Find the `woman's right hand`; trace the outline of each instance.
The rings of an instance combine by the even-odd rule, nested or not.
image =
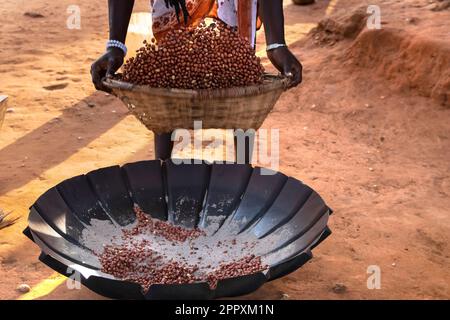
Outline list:
[[[96,89],[101,91],[110,92],[110,90],[103,85],[103,80],[108,76],[113,76],[116,72],[122,65],[124,62],[124,53],[120,48],[112,47],[107,50],[108,51],[93,63],[91,67],[91,71],[92,81]]]

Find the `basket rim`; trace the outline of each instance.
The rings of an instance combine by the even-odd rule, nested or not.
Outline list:
[[[266,74],[264,76],[264,83],[259,85],[254,85],[243,87],[235,87],[219,89],[197,89],[199,90],[189,89],[163,88],[150,87],[147,85],[137,85],[111,78],[107,78],[102,81],[105,86],[113,91],[130,91],[148,94],[149,95],[173,97],[186,98],[198,98],[202,97],[207,98],[238,97],[242,97],[255,95],[276,90],[287,90],[289,85],[289,78],[280,75]]]

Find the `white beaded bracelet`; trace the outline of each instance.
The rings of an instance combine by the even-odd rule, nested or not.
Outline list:
[[[270,51],[281,47],[287,47],[287,45],[285,44],[279,43],[276,43],[268,45],[267,44],[266,51]]]
[[[124,52],[124,55],[128,54],[127,53],[127,48],[125,44],[117,40],[108,40],[106,45],[106,49],[110,48],[111,47],[116,47],[120,49]]]

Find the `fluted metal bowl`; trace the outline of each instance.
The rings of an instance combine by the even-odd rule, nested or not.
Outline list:
[[[81,282],[90,289],[104,296],[123,299],[207,299],[248,294],[267,282],[283,276],[296,270],[312,257],[311,250],[330,234],[327,224],[331,211],[317,193],[300,181],[278,172],[271,172],[261,168],[237,164],[179,164],[177,160],[162,162],[155,160],[127,164],[122,167],[116,166],[101,169],[66,180],[44,193],[30,208],[29,227],[24,231],[42,250],[40,260],[62,274],[69,276],[76,270],[81,276]],[[268,266],[265,271],[235,278],[220,280],[216,288],[212,290],[207,283],[171,285],[155,284],[145,293],[138,284],[120,280],[102,272],[98,258],[83,241],[82,234],[86,228],[92,228],[93,220],[107,221],[118,228],[132,224],[136,218],[132,207],[136,204],[153,217],[187,228],[214,229],[208,233],[211,237],[227,234],[231,239],[250,235],[263,245],[258,255],[263,256]]]

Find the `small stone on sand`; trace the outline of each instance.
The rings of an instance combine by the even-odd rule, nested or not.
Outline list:
[[[34,12],[26,12],[25,11],[24,16],[32,18],[44,18],[44,15],[40,14],[42,13]]]
[[[337,294],[341,294],[346,292],[347,291],[347,287],[343,284],[341,283],[337,283],[337,285],[336,283],[332,289],[333,292]]]
[[[23,284],[19,285],[16,289],[18,292],[22,293],[26,293],[30,292],[31,289],[29,285],[25,284]]]
[[[280,298],[280,300],[290,300],[290,296],[288,294],[284,293],[283,292]]]
[[[42,88],[48,91],[60,90],[66,88],[68,85],[68,83],[59,83],[61,84],[57,84],[46,86],[45,86]]]

